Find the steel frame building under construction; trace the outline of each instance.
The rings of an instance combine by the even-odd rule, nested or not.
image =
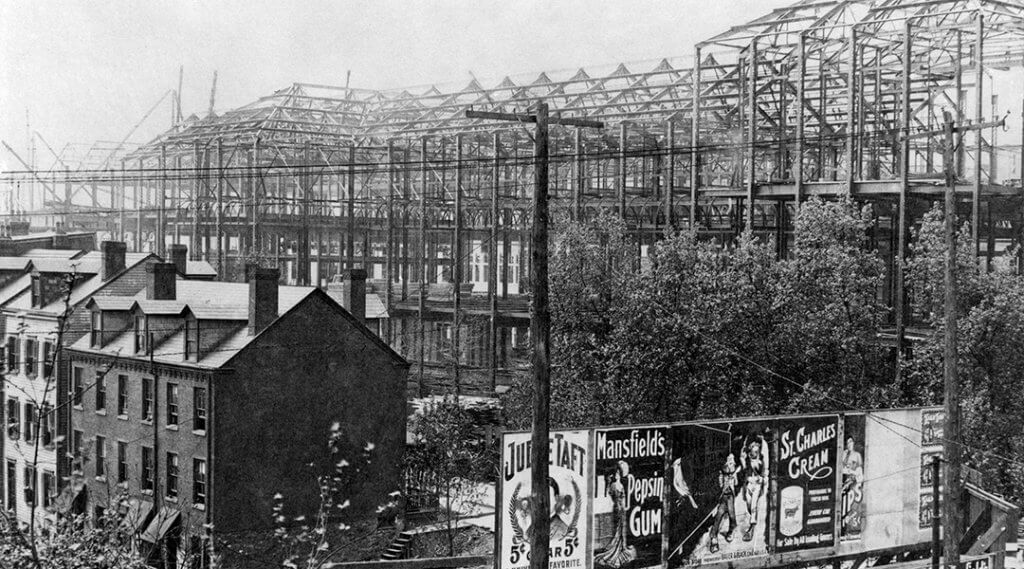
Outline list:
[[[949,110],[960,123],[996,120],[1012,107],[1011,123],[1020,121],[1021,92],[999,92],[1002,79],[1024,73],[1024,0],[801,0],[697,44],[691,57],[651,65],[502,79],[486,86],[475,80],[462,87],[379,91],[296,83],[232,111],[181,120],[152,142],[130,150],[114,144],[100,149],[100,160],[75,164],[59,158],[51,170],[6,174],[13,211],[40,223],[99,230],[127,240],[132,248],[164,253],[168,243],[186,243],[194,257],[209,260],[226,279],[239,279],[245,262],[275,261],[292,283],[323,285],[342,268],[364,267],[391,314],[385,337],[413,361],[427,362],[411,375],[422,393],[458,377],[464,392],[494,393],[526,359],[519,346],[528,325],[528,300],[518,285],[528,281],[528,223],[531,210],[532,146],[524,126],[465,117],[465,110],[523,111],[542,99],[558,114],[604,121],[604,131],[552,127],[552,207],[579,220],[607,210],[623,216],[640,255],[671,226],[727,241],[746,229],[776,238],[780,256],[787,254],[796,204],[810,196],[849,196],[872,202],[877,220],[872,240],[888,263],[887,290],[896,338],[903,338],[910,321],[901,271],[911,227],[943,192],[942,110]],[[1024,220],[1020,124],[1012,124],[1013,140],[999,127],[960,137],[955,155],[960,212],[969,221],[979,258],[987,262],[1021,239]]]

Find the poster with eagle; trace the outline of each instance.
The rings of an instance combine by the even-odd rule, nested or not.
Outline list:
[[[547,483],[550,505],[548,514],[550,518],[549,569],[590,569],[588,498],[590,494],[590,431],[551,431],[549,441],[549,474]],[[500,522],[499,548],[496,555],[498,569],[526,569],[530,563],[532,494],[531,477],[531,442],[529,433],[504,433],[502,439],[501,492],[497,512]]]

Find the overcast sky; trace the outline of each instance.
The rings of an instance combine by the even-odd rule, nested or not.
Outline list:
[[[0,5],[0,137],[21,153],[26,146],[26,108],[32,125],[58,152],[65,142],[120,141],[163,95],[176,86],[179,66],[184,65],[183,112],[204,114],[208,107],[213,71],[219,71],[215,107],[219,110],[236,107],[297,81],[341,85],[350,69],[352,87],[383,88],[470,81],[470,72],[482,78],[527,72],[692,55],[693,43],[791,2],[787,0],[612,0],[513,1],[473,0],[421,1],[235,0],[223,1],[171,0],[161,1],[1,0]],[[168,97],[131,139],[146,141],[170,126],[170,101]],[[50,156],[41,143],[37,143],[41,163]],[[5,149],[0,164],[10,162]]]

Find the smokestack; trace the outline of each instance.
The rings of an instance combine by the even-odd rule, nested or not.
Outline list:
[[[172,244],[170,247],[170,260],[174,265],[178,273],[183,276],[186,276],[187,272],[187,262],[188,246],[181,244]]]
[[[106,281],[123,271],[126,267],[126,252],[127,248],[126,243],[117,241],[105,241],[101,243],[102,269],[102,280]]]
[[[174,300],[176,297],[176,282],[177,276],[175,263],[159,262],[147,265],[146,269],[147,275],[147,299],[152,300]]]
[[[341,272],[342,278],[341,288],[342,298],[342,304],[345,309],[361,323],[365,324],[366,312],[366,287],[367,271],[363,269],[346,269]]]
[[[249,335],[256,335],[262,331],[278,317],[278,284],[281,272],[277,269],[253,267],[247,276],[249,291]]]

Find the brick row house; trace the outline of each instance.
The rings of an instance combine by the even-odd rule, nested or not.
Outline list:
[[[88,333],[66,348],[65,358],[70,385],[70,439],[80,499],[96,514],[119,501],[127,504],[125,521],[140,535],[140,550],[153,566],[204,554],[211,531],[240,532],[272,528],[278,496],[282,496],[286,515],[314,517],[320,505],[320,490],[312,473],[330,473],[337,458],[326,445],[332,428],[341,433],[345,449],[374,448],[372,460],[346,490],[353,516],[375,512],[397,490],[405,435],[405,384],[409,364],[365,326],[365,271],[353,270],[345,274],[344,307],[319,288],[280,286],[277,269],[248,268],[246,283],[207,282],[181,279],[171,263],[155,263],[148,268],[146,289],[134,295],[96,296],[86,304],[91,326]]]
[[[59,250],[30,250],[20,257],[0,257],[0,333],[3,337],[3,422],[5,429],[0,441],[3,458],[0,483],[4,512],[22,523],[50,519],[60,487],[69,474],[60,458],[65,445],[58,435],[67,427],[67,415],[53,411],[60,408],[62,379],[59,375],[59,354],[55,354],[58,338],[59,322],[70,309],[62,337],[65,345],[87,334],[90,316],[83,306],[94,296],[109,294],[134,294],[145,286],[145,266],[159,260],[155,255],[144,253],[127,253],[124,242],[103,242],[101,251]]]

